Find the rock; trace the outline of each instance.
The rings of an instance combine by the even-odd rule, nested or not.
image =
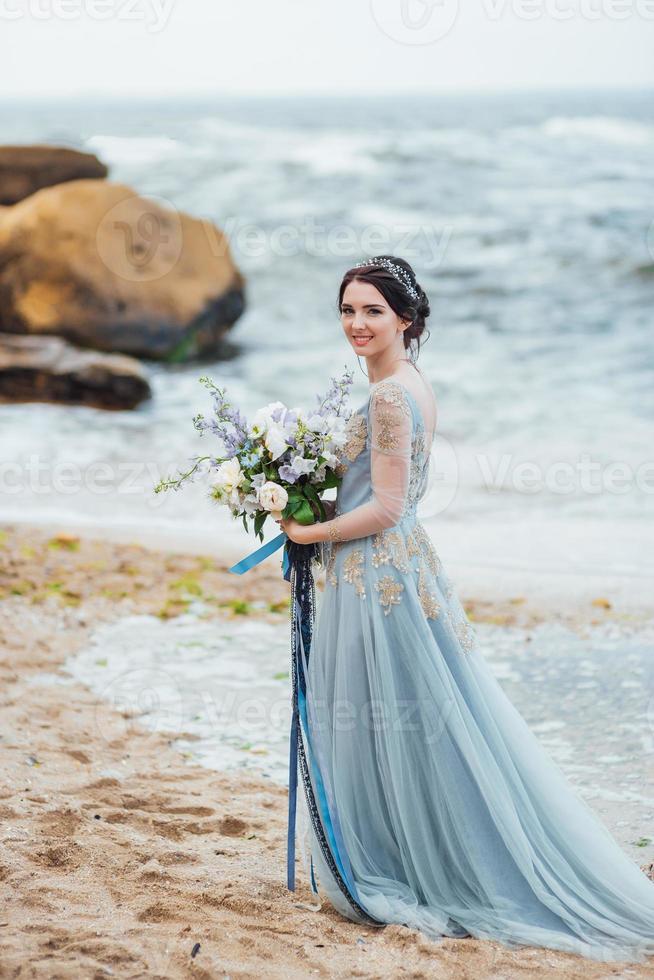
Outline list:
[[[211,222],[198,220],[156,200],[141,197],[126,185],[108,181],[76,180],[41,190],[10,208],[0,210],[0,331],[60,335],[85,347],[173,361],[222,351],[221,337],[244,310],[244,279],[233,262],[226,236]]]
[[[19,145],[15,146],[0,146],[0,205],[12,205],[42,188],[72,180],[87,178],[106,178],[109,169],[94,155],[63,147],[44,145]]]
[[[60,402],[112,409],[132,408],[152,393],[143,367],[138,361],[128,356],[77,349],[59,337],[20,336],[12,334],[0,334],[0,401],[9,402],[39,401]]]

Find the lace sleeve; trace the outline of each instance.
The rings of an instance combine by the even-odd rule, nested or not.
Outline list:
[[[344,541],[371,535],[398,523],[404,510],[408,492],[412,445],[412,416],[410,404],[404,386],[391,380],[385,380],[375,387],[371,395],[369,409],[369,421],[372,495],[369,501],[325,523],[325,532],[328,539]]]

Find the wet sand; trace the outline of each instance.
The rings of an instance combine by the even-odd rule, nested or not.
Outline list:
[[[297,891],[288,892],[285,882],[287,794],[284,788],[248,772],[214,772],[195,764],[172,744],[177,732],[148,731],[72,678],[62,665],[87,644],[97,626],[133,613],[148,613],[168,619],[181,615],[201,595],[207,618],[240,620],[245,615],[277,623],[288,620],[288,584],[282,579],[277,557],[240,578],[227,573],[227,562],[210,554],[162,550],[60,530],[4,525],[0,530],[0,618],[2,702],[0,809],[3,847],[0,859],[0,977],[218,977],[490,977],[654,977],[654,964],[606,964],[544,949],[507,950],[498,943],[468,939],[432,942],[414,930],[392,925],[380,931],[355,925],[324,904],[319,908],[298,864]],[[573,596],[548,608],[537,594],[504,595],[495,600],[468,595],[464,583],[458,592],[472,620],[531,626],[554,618],[572,627],[632,615],[605,596],[581,602]]]

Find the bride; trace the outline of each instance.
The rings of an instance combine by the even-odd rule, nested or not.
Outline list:
[[[307,527],[286,518],[279,522],[292,542],[319,545],[325,567],[325,587],[309,652],[302,656],[300,760],[305,826],[309,826],[312,888],[351,920],[376,926],[397,922],[420,930],[431,938],[472,936],[497,940],[507,946],[534,945],[573,952],[602,961],[640,961],[654,953],[654,884],[626,855],[597,816],[576,793],[501,688],[479,648],[475,634],[437,552],[415,513],[424,491],[437,414],[432,387],[415,362],[430,305],[409,264],[396,256],[377,256],[347,271],[338,292],[344,337],[368,363],[369,399],[350,418],[339,467],[342,480],[330,519]]]

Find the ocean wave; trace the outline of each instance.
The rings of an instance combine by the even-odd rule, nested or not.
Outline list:
[[[150,164],[162,158],[184,157],[188,155],[188,146],[180,141],[164,135],[154,136],[124,136],[104,134],[98,134],[88,138],[85,142],[85,148],[97,154],[111,165],[134,164]]]
[[[558,138],[577,137],[585,139],[594,139],[624,145],[647,145],[654,142],[654,127],[617,117],[601,116],[582,116],[572,117],[557,116],[551,117],[541,124],[540,129],[547,137]]]

